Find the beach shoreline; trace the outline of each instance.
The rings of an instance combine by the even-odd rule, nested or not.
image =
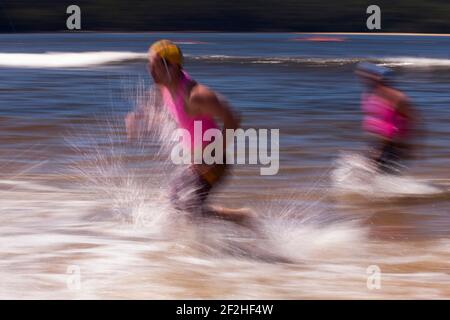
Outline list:
[[[235,31],[231,32],[216,30],[188,30],[180,31],[174,30],[156,31],[152,30],[144,31],[118,31],[96,30],[78,30],[76,31],[62,30],[56,31],[12,32],[0,32],[1,35],[34,34],[87,34],[91,33],[114,34],[166,34],[170,33],[183,34],[198,34],[213,33],[220,34],[218,33],[229,34],[292,34],[315,35],[353,35],[376,36],[418,36],[441,37],[450,37],[450,33],[418,33],[396,32],[312,32],[290,31]]]

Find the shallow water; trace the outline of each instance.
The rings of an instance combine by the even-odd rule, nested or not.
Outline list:
[[[434,183],[446,190],[450,187],[449,119],[450,42],[448,37],[398,36],[343,36],[342,42],[310,42],[306,34],[153,34],[66,34],[0,35],[0,90],[2,103],[0,109],[0,260],[1,298],[424,298],[449,298],[450,218],[450,197],[448,193],[424,194],[422,186],[414,186],[418,192],[407,197],[396,197],[393,191],[405,189],[405,183]],[[166,200],[167,189],[176,168],[165,160],[167,155],[152,135],[138,143],[127,143],[124,135],[123,116],[131,109],[140,87],[150,85],[145,67],[145,51],[150,43],[160,37],[178,41],[186,55],[186,68],[194,78],[223,93],[241,114],[244,128],[280,128],[280,172],[274,176],[259,176],[259,166],[235,166],[232,175],[211,199],[214,203],[235,208],[250,207],[258,214],[258,230],[250,230],[227,222],[211,220],[195,221],[174,212]],[[361,194],[343,196],[332,181],[340,154],[364,151],[366,141],[360,130],[359,96],[362,90],[352,72],[356,62],[366,60],[392,66],[397,74],[396,84],[407,92],[420,112],[426,131],[425,139],[417,142],[417,158],[409,164],[406,180],[382,182],[378,189],[368,189],[364,179],[351,185]],[[370,290],[367,285],[369,266],[377,266],[381,272],[381,288]]]

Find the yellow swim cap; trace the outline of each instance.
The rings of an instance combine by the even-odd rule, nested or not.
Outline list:
[[[152,45],[149,50],[150,55],[151,54],[157,54],[162,58],[163,58],[169,62],[175,64],[177,64],[181,66],[183,63],[183,56],[180,48],[171,41],[169,40],[159,40]]]

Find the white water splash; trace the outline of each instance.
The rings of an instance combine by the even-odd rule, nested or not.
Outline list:
[[[400,176],[384,174],[379,174],[374,165],[366,158],[359,154],[348,153],[343,153],[336,161],[336,168],[332,173],[331,177],[336,193],[357,194],[370,198],[404,197],[411,196],[427,196],[438,195],[443,193],[442,189],[426,181],[421,181],[413,177],[407,176]]]

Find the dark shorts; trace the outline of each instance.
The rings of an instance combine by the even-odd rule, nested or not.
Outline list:
[[[376,148],[379,152],[379,156],[374,159],[376,163],[377,167],[381,172],[386,173],[393,174],[400,173],[404,166],[404,161],[409,158],[410,154],[410,148],[408,144],[400,142],[392,141],[384,141],[379,144]]]
[[[192,213],[201,213],[205,203],[212,188],[222,181],[226,173],[228,165],[224,164],[215,164],[210,166],[205,170],[200,171],[198,167],[192,166],[185,169],[179,174],[175,178],[172,182],[172,186],[170,192],[170,201],[175,209]]]

